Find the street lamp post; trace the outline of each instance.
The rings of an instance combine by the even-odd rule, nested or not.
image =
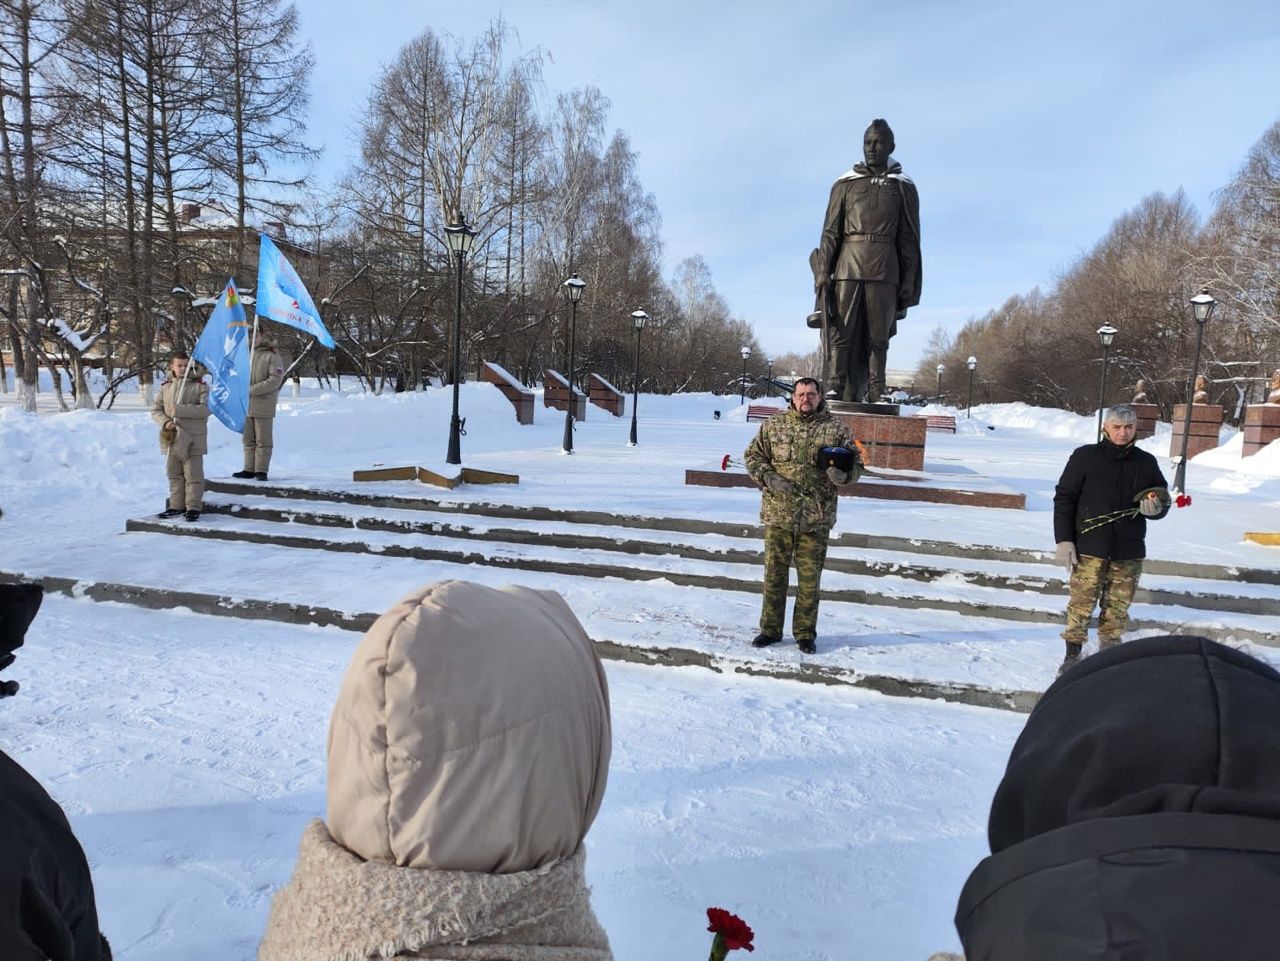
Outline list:
[[[1208,293],[1208,288],[1204,287],[1190,301],[1197,326],[1197,335],[1194,358],[1189,375],[1180,453],[1178,459],[1173,486],[1174,491],[1181,493],[1185,492],[1187,450],[1192,413],[1195,379],[1197,374],[1205,324],[1209,319],[1216,305],[1216,300]]]
[[[650,320],[650,316],[643,309],[638,309],[632,312],[631,317],[636,334],[635,371],[633,382],[633,398],[629,445],[633,447],[637,445],[638,388],[640,376],[640,342],[641,332]]]
[[[1100,380],[1100,394],[1098,410],[1096,435],[1100,439],[1102,435],[1103,410],[1105,403],[1105,393],[1107,366],[1109,350],[1118,330],[1108,323],[1100,327],[1097,331],[1103,350],[1102,366]]]
[[[767,396],[772,397],[774,392],[773,377],[773,366],[774,362],[773,358],[767,358]]]
[[[969,372],[968,400],[966,412],[966,417],[971,419],[971,413],[973,393],[974,373],[978,362],[976,356],[970,355],[966,362]]]
[[[464,262],[476,233],[467,223],[461,210],[454,210],[450,225],[444,228],[449,247],[454,256],[456,267],[455,315],[452,336],[451,380],[452,384],[452,409],[446,463],[453,465],[460,465],[460,440],[463,422],[459,416],[460,351]]]
[[[741,349],[741,355],[743,359],[743,368],[741,386],[740,404],[745,404],[745,393],[747,381],[747,360],[752,352],[749,347],[743,346]]]
[[[569,346],[569,361],[566,373],[568,381],[568,401],[562,445],[562,451],[567,454],[573,454],[573,429],[576,400],[574,389],[574,372],[576,341],[576,313],[578,304],[587,285],[575,272],[562,285],[571,303],[571,328]]]
[[[937,386],[935,403],[941,405],[942,390],[941,392],[942,382],[942,377],[945,370],[945,366],[943,363],[939,363],[936,368],[937,378]]]

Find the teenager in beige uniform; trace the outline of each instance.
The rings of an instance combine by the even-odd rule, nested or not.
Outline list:
[[[170,376],[161,387],[151,410],[152,419],[162,427],[162,444],[167,441],[166,473],[169,481],[168,507],[157,516],[167,518],[184,514],[187,521],[196,521],[201,513],[204,487],[203,457],[207,450],[207,423],[210,413],[208,402],[209,389],[197,373],[198,366],[189,371],[190,357],[182,352],[175,352],[170,359]]]
[[[252,478],[266,482],[273,446],[273,422],[279,393],[284,375],[284,364],[281,355],[277,352],[275,339],[260,332],[253,352],[249,390],[249,403],[242,436],[244,455],[244,468],[231,476],[243,479]]]

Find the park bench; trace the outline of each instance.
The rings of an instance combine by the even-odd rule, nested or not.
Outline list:
[[[955,417],[950,415],[930,415],[916,414],[915,417],[923,417],[927,419],[926,428],[929,429],[949,432],[955,434],[957,429]]]
[[[763,421],[768,419],[773,416],[784,412],[786,408],[782,408],[769,405],[748,405],[747,418],[747,422],[759,421]]]

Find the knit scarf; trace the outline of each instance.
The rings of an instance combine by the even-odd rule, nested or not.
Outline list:
[[[532,871],[498,875],[401,867],[362,859],[335,842],[322,820],[314,820],[305,828],[293,877],[275,896],[257,961],[366,961],[399,957],[426,958],[438,961],[612,961],[607,936],[592,911],[584,875],[584,853],[581,846],[572,857]]]

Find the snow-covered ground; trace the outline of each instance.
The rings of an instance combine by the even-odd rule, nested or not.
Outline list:
[[[1016,714],[699,670],[609,664],[616,746],[609,791],[589,844],[588,876],[619,959],[696,956],[707,947],[703,909],[718,904],[742,914],[757,930],[758,958],[867,958],[918,960],[957,942],[949,923],[961,882],[985,851],[986,807],[1022,718]],[[24,684],[17,699],[0,704],[0,745],[31,770],[66,807],[93,863],[106,930],[122,961],[252,958],[272,890],[288,876],[301,826],[324,809],[324,725],[355,635],[338,630],[235,620],[50,597],[9,676]],[[110,410],[31,416],[15,410],[13,393],[0,398],[0,571],[163,586],[376,613],[422,582],[451,576],[556,587],[598,639],[750,653],[759,599],[746,593],[382,557],[123,533],[124,519],[155,514],[166,493],[155,428],[132,393]],[[756,429],[732,396],[641,396],[638,448],[626,446],[629,423],[591,407],[569,458],[559,451],[564,415],[538,406],[535,425],[519,428],[509,405],[492,387],[469,383],[462,390],[464,464],[520,474],[520,485],[436,491],[411,483],[355,485],[352,469],[415,463],[443,470],[450,392],[373,396],[305,387],[300,398],[282,397],[271,481],[315,487],[437,496],[459,504],[483,502],[756,523],[757,493],[685,486],[685,468],[718,469],[725,453],[738,459]],[[981,478],[1027,494],[1026,511],[845,499],[837,530],[1012,548],[1051,549],[1052,488],[1071,448],[1090,439],[1094,419],[1014,404],[960,413],[957,435],[929,434],[926,469]],[[817,662],[906,676],[960,680],[1011,689],[1042,689],[1061,655],[1056,627],[916,609],[828,602],[823,608]],[[1224,431],[1225,446],[1192,460],[1187,480],[1194,504],[1149,528],[1152,557],[1280,571],[1280,550],[1243,542],[1244,530],[1280,530],[1280,443],[1243,460],[1238,437]],[[207,476],[225,477],[240,467],[239,437],[211,421]],[[982,593],[957,578],[929,584],[930,595],[964,601]],[[832,575],[824,587],[863,582],[896,591],[891,579]],[[1141,445],[1157,454],[1169,475],[1167,429]],[[929,557],[919,563],[994,570],[1000,562],[964,564]],[[467,517],[468,526],[512,528],[518,522]],[[781,644],[759,658],[795,659],[795,647]],[[1027,606],[1060,607],[1061,597],[1029,595]],[[1280,589],[1239,584],[1238,593],[1266,597]],[[524,556],[552,558],[557,551],[534,544]],[[209,525],[247,525],[212,513]],[[361,534],[371,544],[397,538]]]

